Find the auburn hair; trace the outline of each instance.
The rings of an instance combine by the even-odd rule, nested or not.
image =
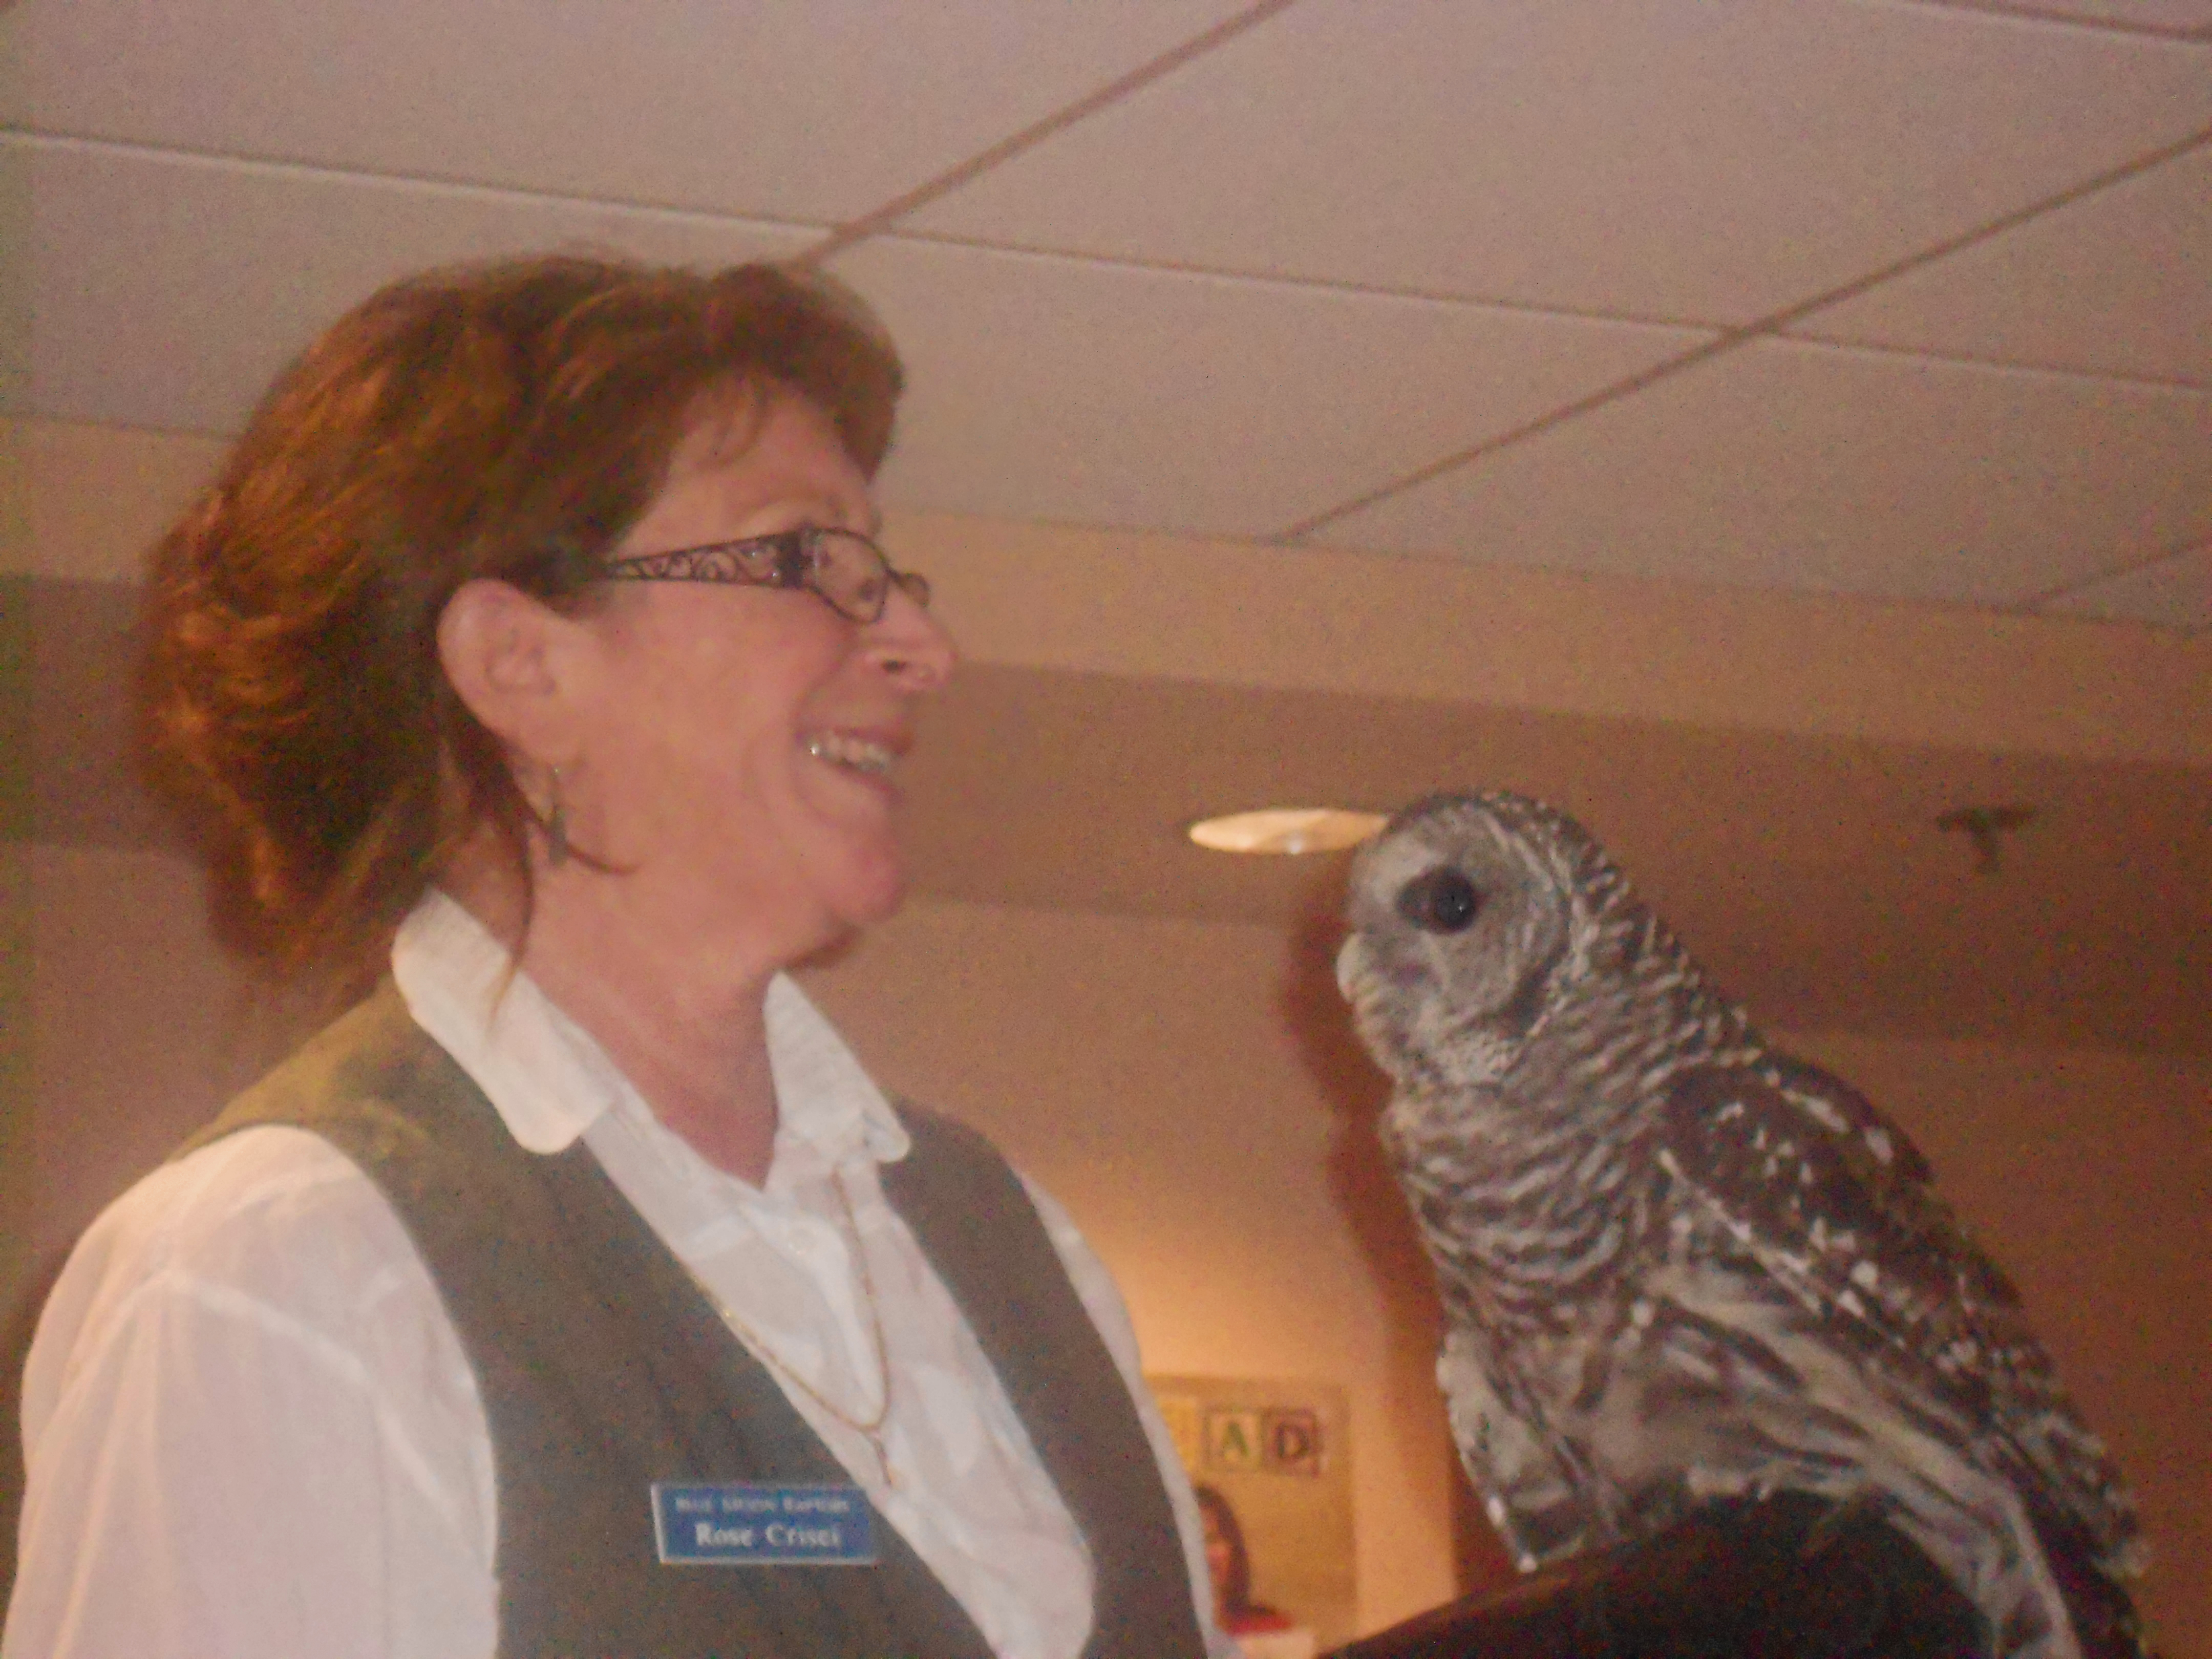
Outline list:
[[[823,276],[761,264],[707,273],[554,256],[434,270],[389,285],[332,325],[274,383],[211,484],[153,550],[144,603],[138,713],[150,781],[193,823],[209,859],[218,933],[270,965],[325,965],[356,981],[374,969],[392,932],[454,851],[489,830],[518,878],[528,915],[532,813],[497,739],[477,721],[446,680],[435,638],[445,605],[465,581],[496,577],[556,607],[580,608],[608,552],[659,493],[678,442],[712,402],[784,389],[827,413],[856,463],[872,477],[887,448],[902,373],[889,339],[859,301]]]

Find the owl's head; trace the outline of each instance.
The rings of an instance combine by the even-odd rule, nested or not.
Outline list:
[[[1429,799],[1404,810],[1360,852],[1351,871],[1347,917],[1350,933],[1338,957],[1337,976],[1367,1048],[1398,1083],[1447,1085],[1486,1081],[1501,1075],[1549,1014],[1588,947],[1596,923],[1592,907],[1621,885],[1617,872],[1588,835],[1561,812],[1525,796],[1498,793]]]

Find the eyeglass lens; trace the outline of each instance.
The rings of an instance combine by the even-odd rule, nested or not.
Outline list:
[[[854,620],[872,621],[881,614],[888,583],[888,563],[869,542],[852,533],[818,528],[809,536],[813,583],[835,608]]]
[[[927,580],[916,574],[894,572],[884,553],[872,541],[857,532],[823,528],[810,532],[812,584],[834,607],[852,619],[870,623],[880,617],[887,602],[890,585],[895,580],[918,604],[927,607],[930,591]]]

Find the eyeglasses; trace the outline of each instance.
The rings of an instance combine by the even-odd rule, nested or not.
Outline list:
[[[927,579],[917,573],[896,570],[883,550],[868,536],[848,530],[809,526],[737,540],[621,559],[606,565],[598,574],[605,580],[707,582],[810,591],[848,620],[865,625],[881,619],[894,585],[926,609],[932,592]]]

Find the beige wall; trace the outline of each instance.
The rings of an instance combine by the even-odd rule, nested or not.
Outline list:
[[[1270,930],[920,903],[847,960],[813,975],[815,988],[887,1084],[974,1120],[1069,1204],[1123,1280],[1151,1364],[1162,1370],[1329,1379],[1352,1395],[1362,1614],[1371,1627],[1451,1595],[1450,1461],[1427,1364],[1433,1330],[1421,1265],[1369,1137],[1379,1087],[1342,1038],[1319,950]],[[2212,1651],[2204,1498],[2212,1437],[2205,1381],[2212,1062],[1826,1036],[1802,1042],[1886,1103],[1936,1161],[1947,1190],[2014,1272],[2084,1407],[2117,1444],[2141,1488],[2160,1559],[2147,1598],[2172,1659]],[[204,934],[191,872],[167,856],[46,848],[34,853],[37,1242],[57,1248],[113,1190],[198,1121],[278,1042],[281,1022],[252,1013]]]

